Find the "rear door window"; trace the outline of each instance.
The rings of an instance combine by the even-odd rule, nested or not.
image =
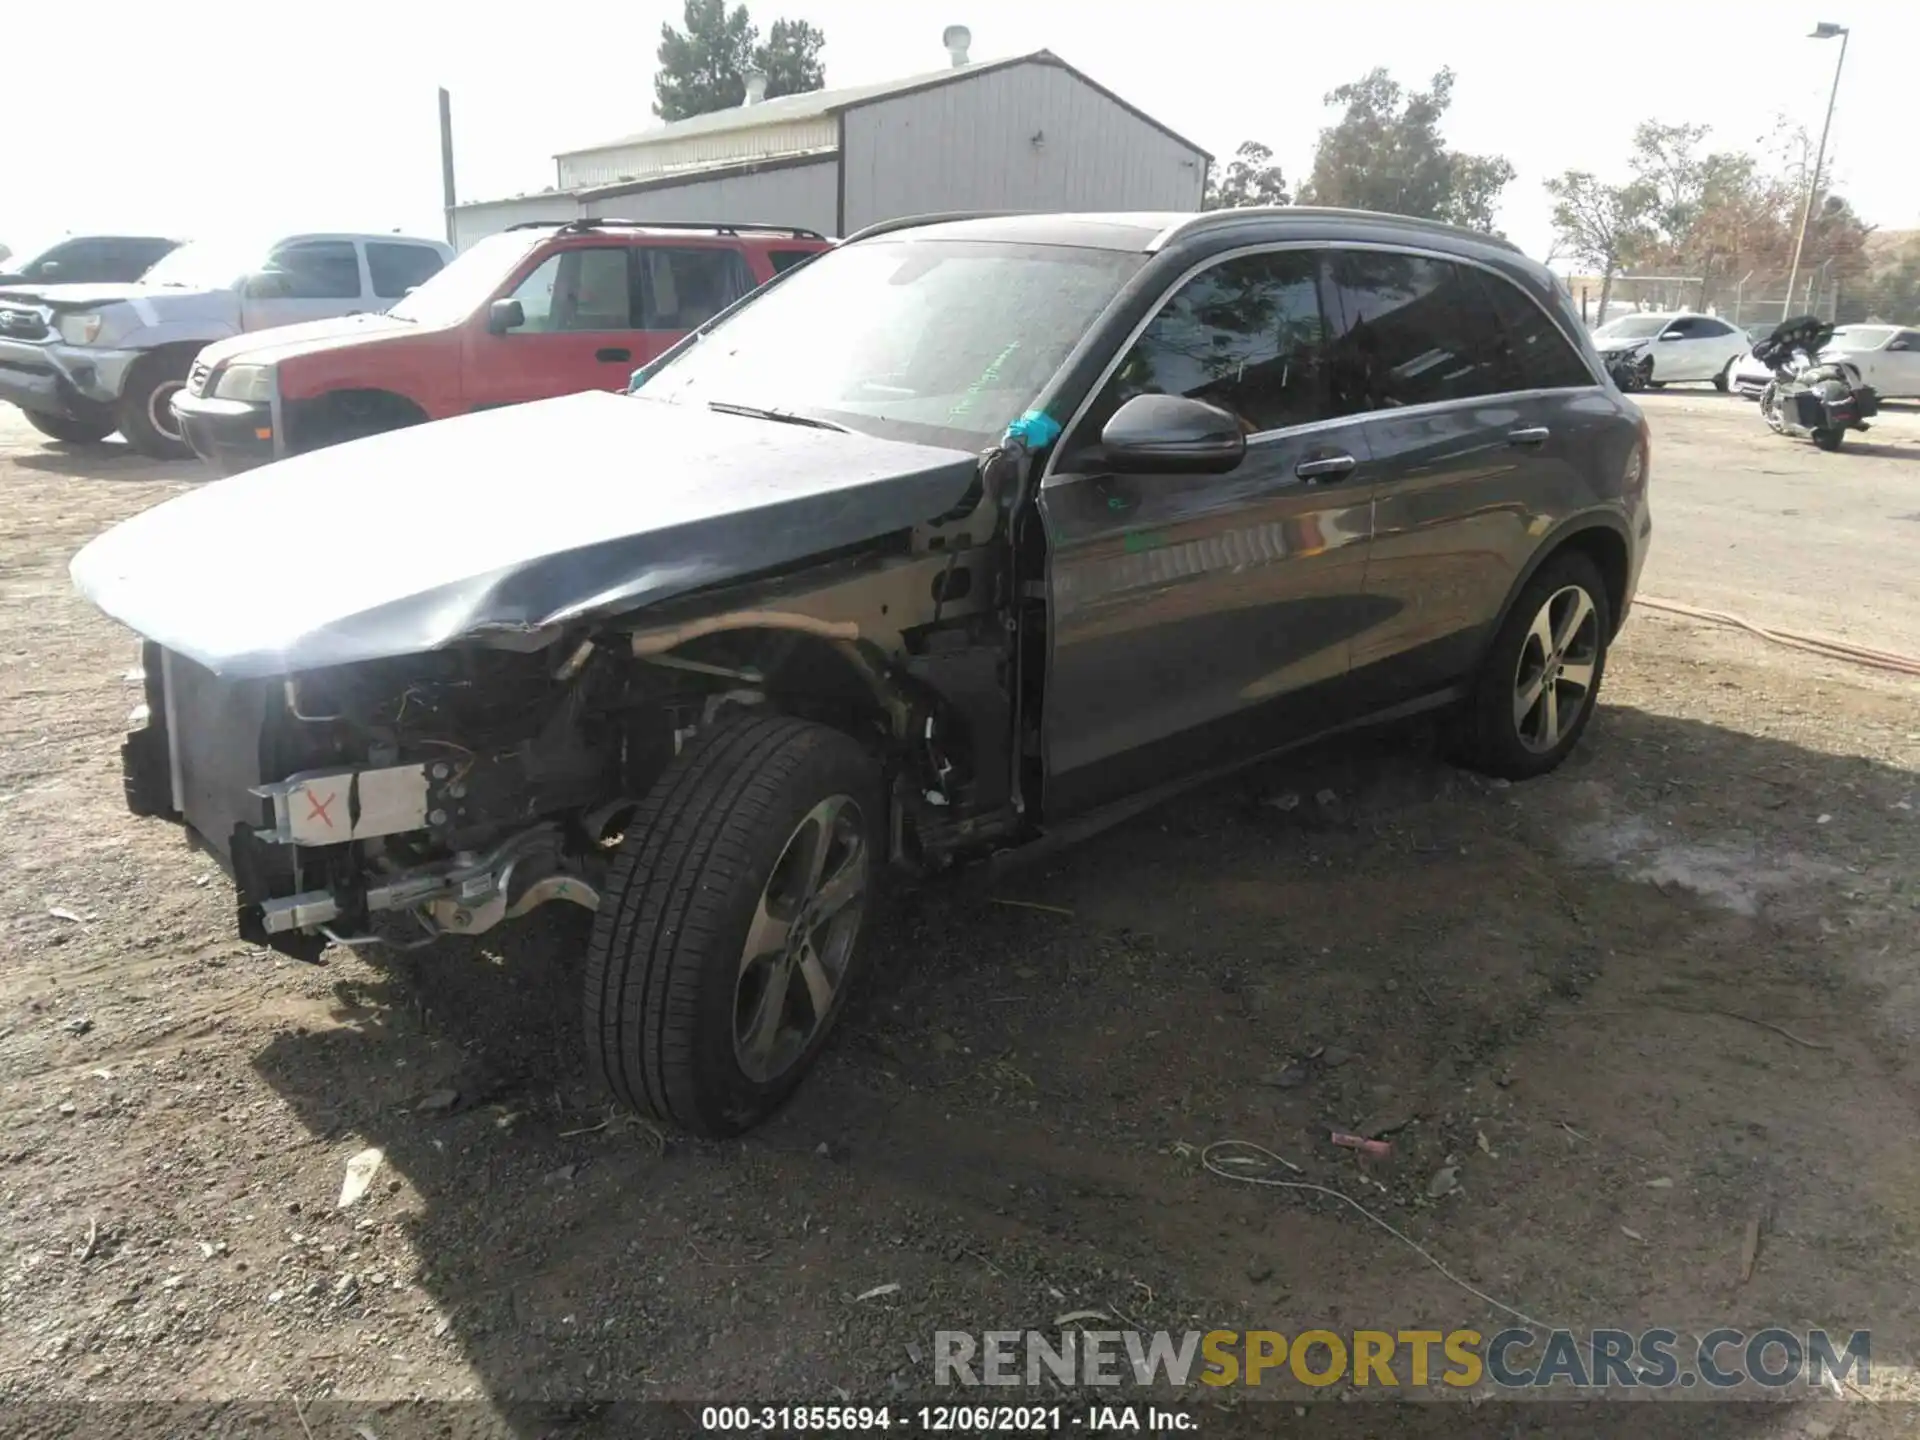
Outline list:
[[[268,269],[285,277],[285,288],[277,292],[279,299],[357,299],[362,293],[359,256],[355,244],[348,240],[316,240],[289,243],[278,247],[269,258]]]
[[[675,332],[695,329],[755,287],[744,260],[735,249],[719,246],[699,247],[648,246],[635,251],[641,273],[642,329]]]
[[[1511,390],[1505,335],[1470,268],[1429,257],[1394,251],[1336,250],[1332,258],[1333,321],[1338,328],[1331,349],[1331,399],[1336,415],[1474,398]]]
[[[1502,326],[1509,355],[1511,388],[1525,390],[1590,386],[1597,383],[1577,350],[1543,308],[1511,282],[1499,276],[1478,270],[1473,272]]]
[[[444,263],[438,251],[423,245],[392,242],[367,242],[368,266],[374,294],[379,298],[397,299],[436,274]]]

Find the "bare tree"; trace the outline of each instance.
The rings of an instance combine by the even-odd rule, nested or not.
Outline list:
[[[1558,241],[1572,256],[1599,269],[1602,279],[1599,319],[1605,321],[1614,273],[1632,260],[1637,252],[1650,241],[1652,215],[1660,199],[1651,185],[1638,180],[1622,185],[1605,185],[1588,172],[1569,171],[1544,183],[1554,201],[1553,220]]]

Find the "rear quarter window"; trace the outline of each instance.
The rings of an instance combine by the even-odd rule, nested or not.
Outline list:
[[[818,252],[813,250],[789,250],[771,249],[768,253],[768,259],[776,276],[813,257]]]
[[[423,245],[388,242],[368,242],[366,247],[368,264],[374,294],[379,298],[398,299],[437,273],[445,265],[438,251]]]
[[[1596,383],[1578,352],[1541,305],[1537,304],[1510,282],[1497,275],[1479,271],[1479,280],[1506,334],[1516,388],[1526,390],[1590,386]]]

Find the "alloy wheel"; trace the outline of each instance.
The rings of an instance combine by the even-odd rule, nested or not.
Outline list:
[[[146,407],[149,422],[158,433],[167,440],[178,443],[184,443],[183,427],[171,408],[173,398],[185,388],[180,381],[167,381],[156,386],[149,394]]]
[[[1513,723],[1522,746],[1536,754],[1552,751],[1577,722],[1591,700],[1601,644],[1597,610],[1586,590],[1575,584],[1552,593],[1535,616],[1521,647],[1513,688]]]
[[[757,904],[742,951],[734,995],[734,1044],[736,1061],[747,1076],[761,1085],[772,1082],[800,1061],[832,1014],[834,1000],[845,978],[866,907],[871,865],[864,815],[852,796],[838,793],[816,804],[790,833]]]

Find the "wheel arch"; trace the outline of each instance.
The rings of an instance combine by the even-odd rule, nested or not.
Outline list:
[[[291,450],[308,449],[383,429],[393,429],[423,423],[431,418],[423,406],[404,394],[382,387],[347,387],[328,389],[312,395],[283,401],[284,419]]]
[[[1513,581],[1489,630],[1486,644],[1490,647],[1506,622],[1518,598],[1541,568],[1559,555],[1571,550],[1587,555],[1596,565],[1606,586],[1611,625],[1610,640],[1621,627],[1631,572],[1631,542],[1626,520],[1610,511],[1600,510],[1570,517],[1548,535]]]

